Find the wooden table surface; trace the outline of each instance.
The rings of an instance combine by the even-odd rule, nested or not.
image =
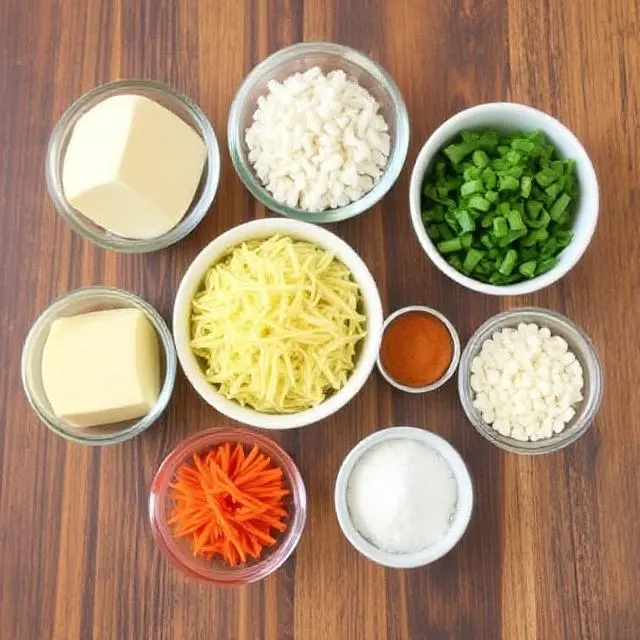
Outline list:
[[[640,504],[639,359],[640,269],[639,252],[640,10],[635,0],[290,0],[281,2],[184,0],[3,0],[0,4],[0,327],[0,638],[9,640],[74,639],[356,640],[363,639],[558,640],[632,640],[640,636]],[[19,375],[21,344],[34,317],[57,295],[85,284],[112,284],[137,292],[169,318],[176,288],[189,262],[204,245],[226,229],[266,212],[250,197],[235,174],[226,149],[226,121],[232,96],[246,73],[269,53],[301,40],[331,40],[360,48],[382,64],[395,78],[408,104],[412,138],[405,168],[392,192],[368,214],[330,227],[359,251],[377,279],[386,313],[411,302],[438,307],[456,323],[464,341],[489,316],[512,306],[535,304],[563,312],[583,326],[598,346],[607,373],[604,405],[591,431],[566,451],[533,459],[503,453],[482,439],[464,419],[454,382],[435,394],[414,397],[394,392],[375,373],[349,406],[321,424],[274,436],[293,455],[304,477],[309,495],[308,524],[296,554],[279,572],[262,583],[243,589],[219,589],[190,582],[168,565],[154,546],[147,518],[148,487],[159,462],[184,436],[228,421],[203,403],[181,375],[165,418],[133,442],[98,450],[64,442],[37,422],[23,395]],[[427,260],[414,236],[408,214],[408,180],[418,150],[437,125],[461,108],[494,99],[529,103],[559,117],[580,137],[594,161],[601,186],[601,215],[596,237],[580,264],[559,283],[535,295],[510,300],[476,295],[447,280]],[[197,100],[212,121],[223,150],[223,174],[214,207],[196,231],[175,247],[146,256],[121,255],[97,249],[76,235],[57,217],[46,193],[42,166],[50,128],[72,100],[97,84],[126,76],[166,81]],[[430,568],[389,572],[360,557],[341,535],[332,506],[333,482],[344,454],[363,437],[385,425],[423,425],[447,437],[461,451],[474,477],[477,501],[471,525],[458,548]]]

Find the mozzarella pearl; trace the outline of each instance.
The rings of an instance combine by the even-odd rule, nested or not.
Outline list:
[[[531,323],[520,323],[516,329],[506,328],[496,332],[482,344],[479,353],[471,363],[470,385],[474,395],[473,404],[481,414],[484,421],[500,434],[522,441],[535,441],[550,437],[563,431],[575,416],[575,406],[583,399],[582,392],[584,385],[582,368],[566,341],[560,336],[554,336],[548,328]]]
[[[302,73],[295,73],[281,82],[273,80],[268,83],[268,94],[259,98],[253,120],[245,135],[249,159],[260,181],[279,202],[309,211],[320,211],[344,206],[361,198],[379,182],[387,163],[391,145],[388,125],[379,113],[379,105],[370,93],[339,69],[325,75],[318,66]]]

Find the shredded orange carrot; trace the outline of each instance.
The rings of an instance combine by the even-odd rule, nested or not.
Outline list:
[[[276,545],[276,532],[284,532],[286,528],[285,520],[288,514],[282,501],[290,492],[286,487],[282,470],[272,464],[271,459],[254,446],[246,455],[243,445],[226,442],[204,453],[193,455],[193,461],[180,465],[171,486],[174,504],[168,523],[173,529],[174,538],[188,538],[194,555],[210,559],[220,557],[228,566],[238,566],[249,558],[259,559],[264,547]]]

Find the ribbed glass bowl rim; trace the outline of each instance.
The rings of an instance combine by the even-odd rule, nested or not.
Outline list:
[[[124,442],[131,439],[146,430],[162,415],[172,397],[177,371],[177,357],[171,333],[163,318],[152,306],[139,296],[119,288],[107,286],[88,286],[60,295],[38,316],[29,331],[24,343],[21,359],[21,377],[24,391],[29,403],[41,422],[59,436],[79,444],[94,446],[104,446]],[[165,355],[165,375],[157,401],[150,413],[123,431],[101,436],[81,437],[67,431],[61,425],[61,421],[54,416],[39,402],[28,381],[28,368],[34,341],[44,326],[56,319],[69,303],[90,300],[96,297],[106,297],[140,309],[152,324],[160,339],[160,347]]]
[[[264,579],[283,565],[296,548],[305,526],[307,509],[306,489],[298,467],[286,451],[272,439],[256,431],[243,427],[215,427],[193,434],[178,444],[161,463],[153,479],[150,490],[148,507],[150,523],[154,538],[161,551],[172,564],[186,575],[196,580],[203,582],[225,586],[241,586]],[[212,568],[203,572],[194,567],[190,567],[183,561],[178,546],[173,540],[168,525],[160,519],[158,511],[160,502],[166,500],[170,482],[178,466],[196,452],[225,441],[256,444],[264,452],[282,469],[292,494],[293,509],[284,538],[272,555],[251,565],[225,569]]]
[[[185,95],[162,83],[148,80],[126,79],[106,83],[93,88],[75,100],[66,110],[54,126],[49,139],[45,159],[45,175],[48,194],[56,210],[72,229],[84,238],[105,249],[126,253],[145,253],[163,249],[181,240],[197,227],[204,217],[212,204],[219,184],[221,163],[218,143],[212,125],[200,107]],[[64,196],[61,174],[58,170],[58,158],[61,152],[61,146],[71,133],[70,128],[76,123],[76,116],[83,107],[115,92],[126,90],[136,91],[143,95],[146,89],[163,93],[169,102],[179,102],[185,107],[195,122],[198,134],[203,138],[207,152],[206,177],[198,200],[192,204],[180,222],[168,232],[158,237],[147,239],[122,238],[104,231],[96,231],[83,224],[71,213],[72,208]]]
[[[309,42],[296,44],[277,51],[255,66],[245,78],[235,95],[229,113],[227,132],[229,149],[234,168],[250,193],[269,210],[287,217],[309,222],[328,224],[345,220],[356,216],[370,209],[382,199],[395,183],[405,162],[408,150],[410,129],[408,114],[401,92],[393,79],[383,68],[362,52],[343,45],[325,42]],[[395,112],[396,136],[394,152],[389,158],[387,166],[379,183],[360,199],[343,207],[319,212],[310,212],[283,204],[273,198],[256,177],[252,167],[242,149],[244,132],[239,132],[239,122],[240,114],[252,88],[261,77],[272,72],[281,65],[310,53],[337,55],[358,66],[384,86],[391,96]]]
[[[480,434],[491,443],[509,452],[527,455],[537,455],[551,453],[561,450],[576,441],[585,434],[593,422],[600,408],[603,396],[604,378],[602,364],[592,340],[579,325],[560,313],[547,309],[536,307],[521,307],[502,312],[491,317],[478,328],[469,340],[461,356],[458,372],[458,391],[461,403],[466,416]],[[550,438],[526,443],[501,435],[483,421],[478,419],[473,410],[472,401],[472,391],[470,386],[471,362],[479,351],[483,343],[505,320],[511,325],[516,325],[520,322],[532,322],[524,318],[528,315],[537,316],[536,322],[544,324],[545,320],[550,319],[563,326],[564,333],[572,333],[575,338],[582,341],[595,371],[595,376],[590,377],[590,394],[582,401],[588,403],[587,410],[578,424]]]

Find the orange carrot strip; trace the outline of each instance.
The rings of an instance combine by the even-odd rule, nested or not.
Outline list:
[[[208,540],[213,523],[208,523],[193,541],[193,551],[194,555],[197,555]]]
[[[173,494],[174,506],[167,520],[176,538],[188,538],[194,555],[209,559],[220,558],[231,567],[246,562],[248,557],[259,559],[264,547],[276,545],[277,541],[271,531],[282,532],[287,528],[284,519],[288,516],[282,499],[291,493],[285,485],[283,471],[272,464],[271,460],[254,445],[248,455],[241,443],[226,442],[200,454],[195,454],[192,460],[179,467],[170,486]]]
[[[220,466],[222,470],[227,474],[229,469],[230,451],[230,443],[225,443],[221,448],[221,462]]]
[[[257,446],[258,445],[254,445],[250,452],[246,457],[239,471],[242,471],[249,467],[258,456],[260,452]]]
[[[265,470],[270,465],[270,459],[260,461],[256,462],[250,467],[244,469],[241,473],[241,475],[235,478],[236,483],[239,485],[253,478],[258,474]]]
[[[230,465],[228,473],[229,473],[230,477],[235,477],[244,462],[245,458],[243,446],[239,442],[234,449],[231,459]]]
[[[266,509],[269,505],[251,497],[237,489],[235,485],[227,478],[219,478],[219,482],[223,485],[231,497],[232,497],[240,503],[256,510],[261,510]]]
[[[252,526],[248,523],[245,523],[244,526],[245,530],[254,535],[254,537],[266,544],[275,544],[275,539],[267,534],[263,533],[258,529]]]
[[[214,506],[214,510],[219,519],[220,525],[226,534],[227,536],[227,541],[236,548],[241,558],[243,552],[241,547],[233,530],[230,524],[224,520],[221,516],[218,508]],[[215,505],[215,502],[211,503]]]

